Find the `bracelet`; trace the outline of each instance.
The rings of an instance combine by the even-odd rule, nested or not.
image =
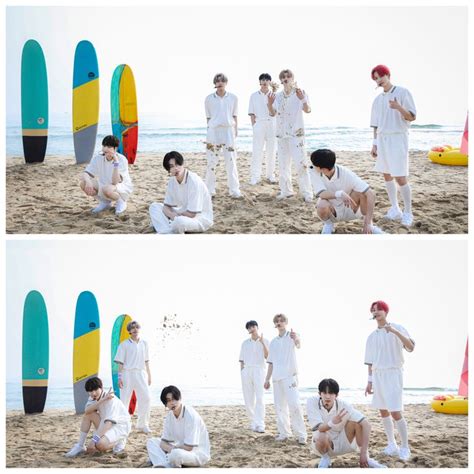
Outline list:
[[[120,164],[119,162],[114,162],[113,164],[114,168],[118,168]]]
[[[123,376],[123,375],[120,371],[118,374],[118,380],[122,380]]]
[[[368,375],[368,383],[372,383],[373,379],[372,375]]]
[[[343,197],[342,196],[344,192],[345,191],[339,190],[335,192],[335,197],[339,199]]]
[[[96,434],[95,433],[92,437],[92,441],[96,444],[99,442],[100,438],[101,437]]]
[[[374,138],[373,141],[373,145],[377,146],[378,142],[377,138]]]

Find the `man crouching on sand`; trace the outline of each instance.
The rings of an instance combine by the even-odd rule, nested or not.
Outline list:
[[[85,390],[89,393],[89,397],[81,423],[79,440],[65,456],[68,457],[74,457],[84,453],[91,454],[98,452],[104,452],[112,449],[114,454],[118,454],[124,450],[131,427],[130,415],[122,402],[114,394],[111,389],[106,392],[103,389],[103,384],[100,378],[96,377],[92,377],[85,382]],[[86,449],[85,445],[86,439],[92,424],[93,424],[96,430]]]

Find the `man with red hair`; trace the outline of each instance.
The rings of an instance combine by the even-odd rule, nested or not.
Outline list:
[[[416,119],[416,107],[411,93],[405,88],[393,85],[390,81],[390,71],[386,65],[378,65],[371,70],[371,78],[376,82],[377,87],[383,87],[383,92],[376,97],[372,105],[371,118],[371,126],[374,130],[374,136],[371,154],[376,160],[375,170],[383,173],[388,196],[391,206],[385,216],[386,219],[395,220],[400,220],[402,224],[409,227],[413,222],[411,188],[407,179],[409,172],[408,134],[410,123]],[[398,203],[396,182],[398,185],[404,206],[403,213]]]
[[[408,444],[408,433],[406,420],[402,417],[403,405],[402,397],[403,393],[403,348],[412,353],[416,344],[405,328],[400,325],[386,322],[389,308],[386,302],[376,301],[370,305],[371,317],[377,321],[377,329],[370,334],[366,342],[365,363],[368,367],[368,381],[365,394],[373,394],[372,407],[379,409],[388,442],[388,446],[383,450],[384,454],[391,456],[396,456],[405,461],[409,460],[411,454]],[[394,425],[392,418],[395,422],[401,441],[401,447],[397,445],[394,434]]]

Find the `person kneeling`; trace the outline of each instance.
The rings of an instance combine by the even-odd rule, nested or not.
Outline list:
[[[319,198],[317,204],[317,216],[324,222],[322,234],[331,234],[334,229],[334,222],[358,219],[364,216],[363,232],[367,234],[380,234],[384,232],[372,223],[372,219],[375,200],[375,195],[370,186],[351,170],[341,165],[336,165],[336,155],[332,150],[324,149],[318,149],[311,154],[311,161],[313,165],[310,174],[312,184],[315,195]]]
[[[313,434],[311,446],[313,451],[321,457],[318,468],[328,468],[331,464],[331,458],[348,453],[360,450],[360,468],[384,468],[387,467],[370,458],[368,454],[368,446],[371,427],[369,423],[361,413],[353,408],[350,404],[338,399],[339,387],[338,383],[332,379],[324,379],[318,384],[319,396],[310,397],[307,401],[307,415]]]
[[[168,234],[173,233],[182,234],[186,232],[199,233],[207,231],[213,224],[213,216],[212,201],[206,185],[196,173],[190,171],[183,166],[184,160],[183,156],[177,151],[171,151],[164,156],[163,166],[169,173],[171,177],[168,183],[164,203],[152,203],[149,210],[152,224],[158,234]]]

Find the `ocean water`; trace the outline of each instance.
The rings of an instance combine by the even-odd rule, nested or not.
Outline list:
[[[175,149],[183,153],[190,152],[205,152],[206,127],[169,128],[157,127],[152,120],[146,120],[139,123],[139,133],[138,152],[158,152],[163,153]],[[372,129],[345,126],[331,127],[308,127],[306,129],[306,149],[310,151],[319,148],[329,148],[335,150],[365,151],[370,149],[372,144]],[[431,147],[447,144],[454,146],[460,146],[464,126],[444,126],[433,124],[426,125],[413,125],[410,132],[410,148],[414,150],[420,150],[429,151]],[[74,151],[71,127],[69,123],[60,125],[51,125],[49,131],[47,155],[73,155]],[[6,130],[6,148],[7,156],[23,156],[21,129],[19,124],[8,124]],[[239,129],[236,145],[238,151],[252,151],[252,130],[250,126],[244,126]],[[103,121],[99,126],[97,144],[98,148],[103,137],[111,132],[111,127]]]
[[[194,406],[242,405],[244,404],[240,387],[180,387],[185,401]],[[426,404],[430,402],[434,395],[458,393],[456,388],[427,387],[429,388],[404,388],[404,404]],[[73,394],[72,387],[57,387],[48,389],[48,393],[45,410],[52,409],[74,409]],[[6,383],[6,410],[23,410],[21,385],[14,383]],[[365,388],[341,388],[340,397],[353,404],[368,404],[371,399],[364,396]],[[307,398],[315,395],[317,391],[316,387],[300,387],[300,399],[303,404]],[[160,399],[161,387],[152,387],[152,406],[162,406]],[[265,392],[264,400],[267,405],[273,403],[273,396],[271,390]]]

